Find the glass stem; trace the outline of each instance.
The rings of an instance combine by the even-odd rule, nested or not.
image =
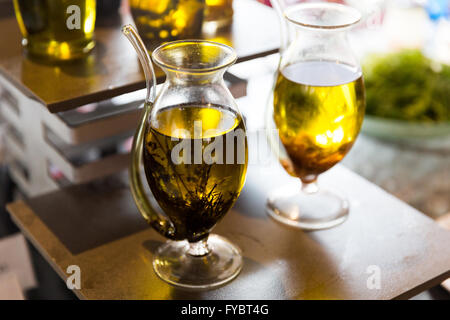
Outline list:
[[[317,181],[317,177],[313,178],[315,179],[302,180],[302,192],[304,192],[306,194],[311,194],[316,193],[319,189],[319,187]]]
[[[190,255],[195,257],[199,257],[204,256],[210,253],[210,249],[207,241],[208,237],[196,242],[189,243],[189,248],[187,252]]]

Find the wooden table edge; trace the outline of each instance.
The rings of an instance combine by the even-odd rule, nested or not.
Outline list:
[[[30,233],[26,229],[22,223],[15,216],[11,211],[14,210],[26,210],[32,213],[32,211],[28,205],[22,200],[21,200],[6,204],[6,208],[9,213],[12,220],[18,227],[24,235],[31,243],[47,262],[58,275],[62,281],[66,282],[68,277],[64,270],[61,269],[53,260],[49,255],[41,246],[35,237]],[[75,293],[76,296],[81,300],[85,300],[85,297],[76,289],[68,289]],[[45,225],[49,232],[53,233],[45,224],[39,217],[33,214],[35,218],[40,220]]]
[[[415,287],[396,297],[392,298],[392,300],[406,300],[411,298],[423,292],[440,284],[449,278],[450,278],[450,269],[442,274],[435,277],[426,282],[419,285]]]

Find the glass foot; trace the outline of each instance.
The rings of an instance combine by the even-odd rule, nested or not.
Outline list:
[[[173,285],[187,289],[194,290],[209,289],[221,286],[234,279],[239,273],[242,268],[243,261],[240,249],[221,236],[215,235],[210,235],[207,241],[207,250],[201,247],[193,247],[197,244],[190,244],[186,241],[169,241],[159,247],[154,257],[153,263],[153,267],[157,275],[163,280]]]
[[[349,210],[349,206],[348,201],[329,191],[325,190],[314,190],[314,192],[301,192],[291,187],[278,190],[269,197],[266,208],[269,215],[278,222],[294,227],[306,230],[317,230],[329,228],[336,226],[344,222],[348,216]]]

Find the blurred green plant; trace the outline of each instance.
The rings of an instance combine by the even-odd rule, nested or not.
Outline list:
[[[437,63],[427,58],[418,50],[403,50],[399,52],[386,54],[372,54],[366,58],[363,67],[366,90],[366,113],[374,116],[416,122],[450,122],[450,66]]]

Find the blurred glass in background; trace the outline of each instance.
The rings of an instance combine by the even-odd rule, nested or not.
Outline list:
[[[14,7],[17,20],[23,37],[22,44],[30,55],[53,61],[70,60],[81,58],[88,54],[95,46],[94,37],[94,32],[96,16],[96,0],[62,0],[58,1],[52,0],[14,0]]]
[[[190,38],[198,38],[201,33],[205,6],[205,0],[129,0],[131,12],[140,35],[146,43],[148,49],[152,50],[162,43],[175,40]]]

